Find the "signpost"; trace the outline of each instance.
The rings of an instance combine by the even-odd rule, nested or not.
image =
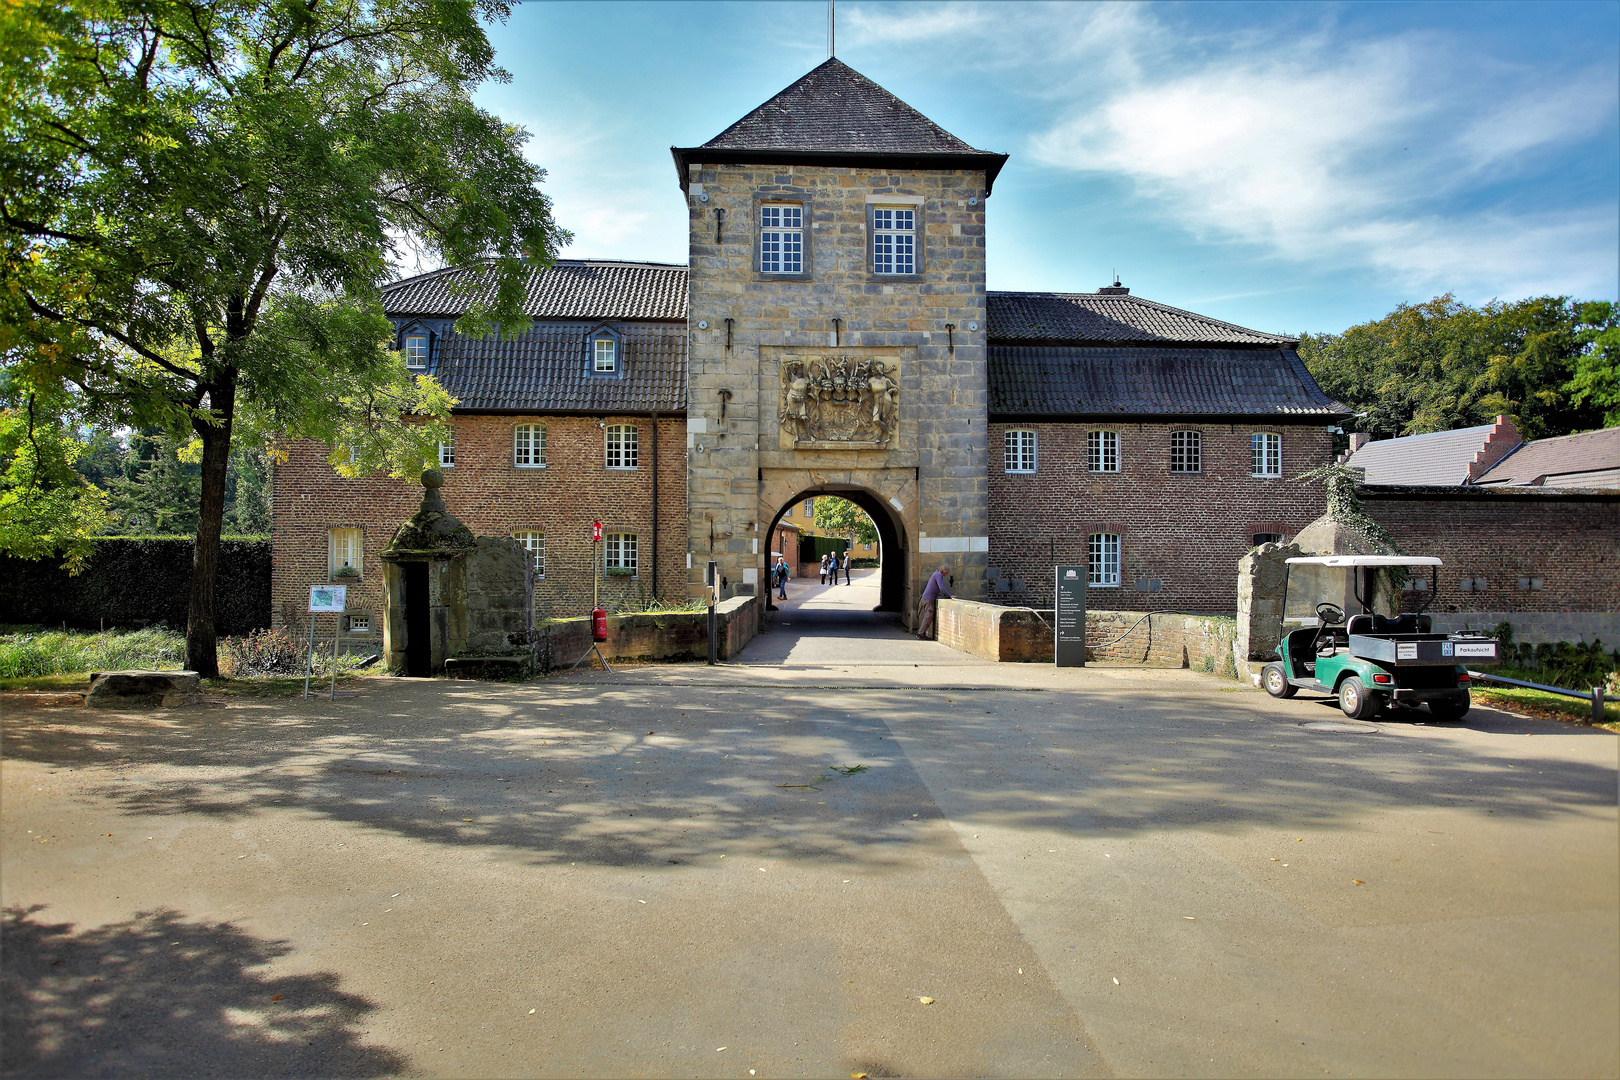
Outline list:
[[[303,697],[308,700],[313,666],[316,616],[321,613],[332,613],[337,616],[338,624],[335,628],[333,645],[331,699],[335,700],[338,643],[342,633],[341,622],[342,614],[346,609],[346,585],[311,586],[308,612],[311,616],[309,646],[306,662],[306,676]]]
[[[599,547],[603,536],[603,524],[598,520],[594,520],[591,528],[593,583],[593,608],[591,616],[592,645],[575,663],[570,670],[575,669],[594,654],[610,674],[612,670],[600,650],[599,643],[606,640],[606,611],[600,607],[599,598],[600,572],[598,558]]]
[[[719,584],[718,565],[716,560],[709,560],[706,565],[708,654],[707,663],[712,666],[717,663],[717,623],[716,608]]]
[[[1055,667],[1084,667],[1085,659],[1086,588],[1088,576],[1088,566],[1056,566],[1055,571],[1054,650]]]

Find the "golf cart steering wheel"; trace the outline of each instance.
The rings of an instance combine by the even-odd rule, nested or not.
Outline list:
[[[1324,602],[1317,605],[1315,611],[1318,618],[1324,626],[1343,625],[1346,620],[1345,612],[1333,604]]]

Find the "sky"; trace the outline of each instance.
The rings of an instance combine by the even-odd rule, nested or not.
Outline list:
[[[1012,155],[987,202],[987,276],[991,290],[1094,291],[1116,274],[1137,295],[1272,333],[1333,332],[1447,292],[1470,304],[1548,294],[1614,300],[1620,290],[1620,2],[1594,3],[943,3],[844,3],[837,4],[837,56],[973,146]],[[700,145],[827,58],[826,2],[767,3],[519,3],[489,34],[511,81],[480,88],[479,104],[531,133],[526,153],[546,169],[557,220],[575,236],[563,256],[686,263],[686,214],[668,147]]]

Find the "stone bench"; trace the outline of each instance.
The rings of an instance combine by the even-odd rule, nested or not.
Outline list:
[[[85,702],[90,707],[114,708],[132,706],[180,706],[200,704],[200,681],[195,671],[155,671],[127,670],[91,674],[89,690]]]

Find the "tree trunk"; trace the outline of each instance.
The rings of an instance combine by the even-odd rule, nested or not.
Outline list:
[[[186,666],[204,678],[217,678],[219,674],[215,625],[215,590],[225,503],[227,473],[234,410],[235,372],[228,372],[209,387],[209,408],[218,420],[216,425],[194,418],[193,427],[203,443],[201,470],[201,494],[194,545],[193,567],[186,637]]]

